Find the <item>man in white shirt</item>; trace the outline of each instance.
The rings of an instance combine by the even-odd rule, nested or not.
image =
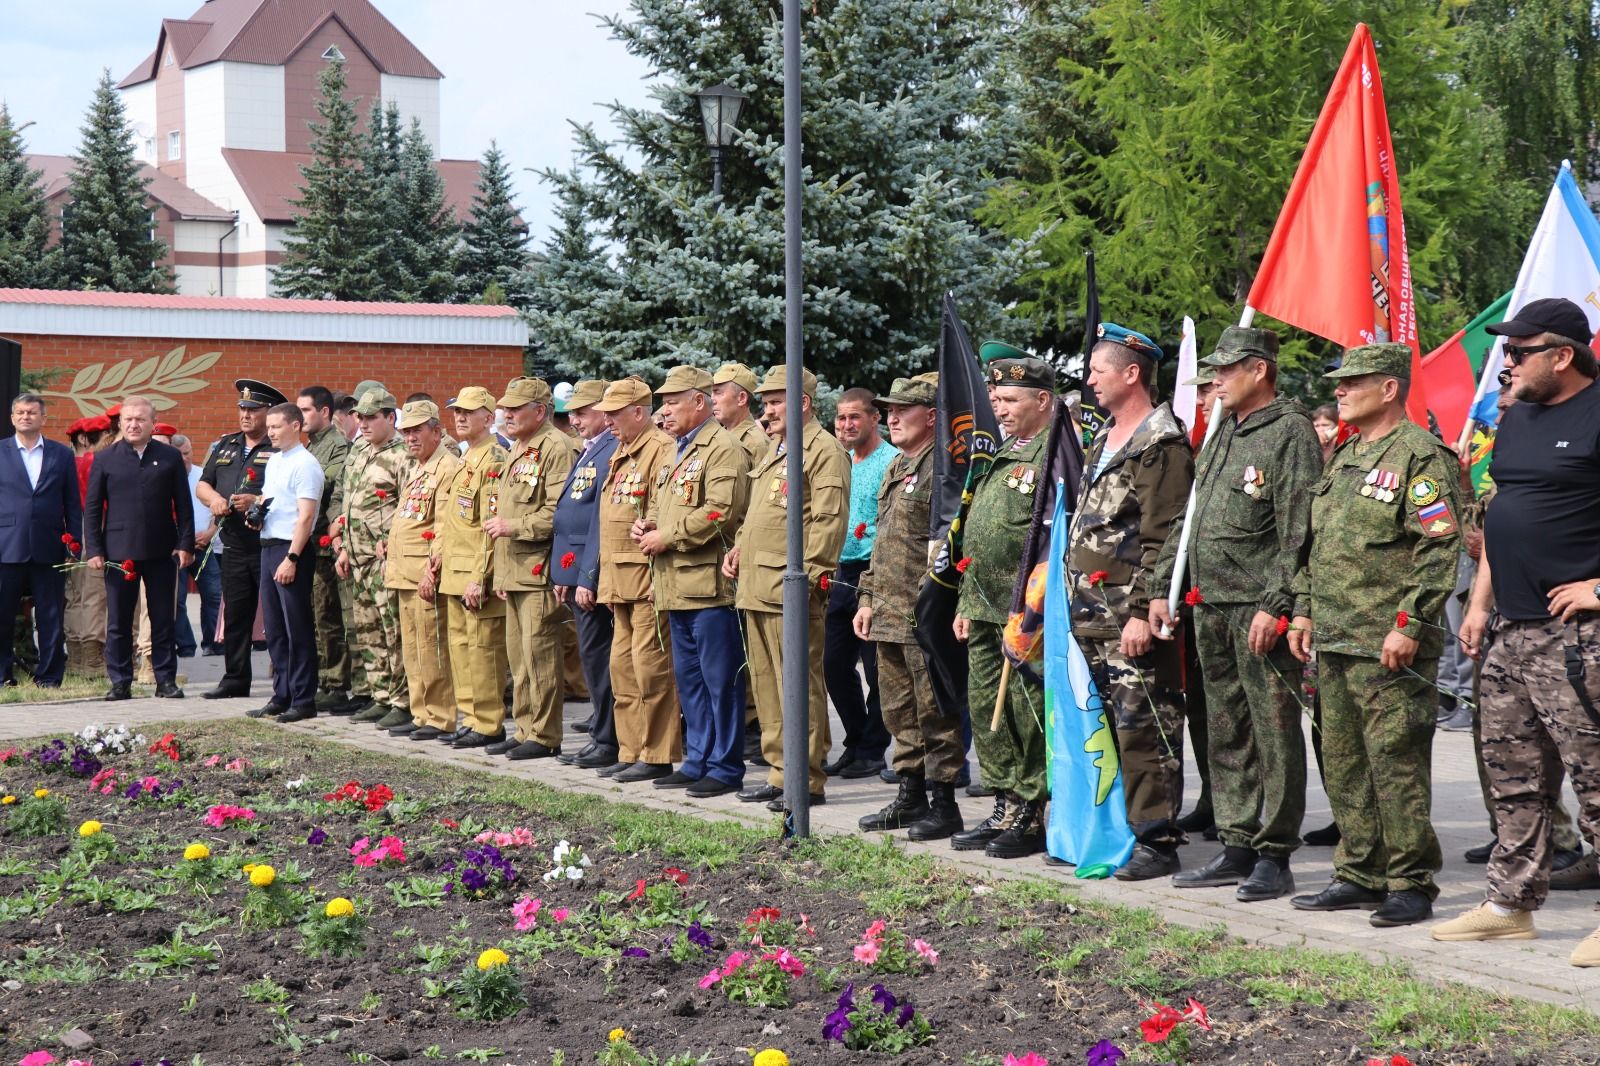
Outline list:
[[[299,441],[304,417],[298,406],[284,402],[270,409],[265,420],[268,437],[276,451],[266,464],[261,497],[261,601],[269,653],[273,666],[273,696],[266,706],[246,713],[251,717],[274,716],[286,724],[316,717],[317,659],[312,593],[315,568],[310,560],[300,565],[316,521],[324,484],[322,465]]]

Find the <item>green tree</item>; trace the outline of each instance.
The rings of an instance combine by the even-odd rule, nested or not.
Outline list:
[[[367,141],[360,132],[355,105],[345,97],[346,79],[342,61],[327,63],[320,76],[319,122],[312,123],[312,160],[301,167],[300,198],[288,201],[297,212],[294,225],[285,236],[282,262],[273,271],[274,282],[283,295],[307,299],[381,300],[386,292],[383,276],[385,243],[382,209],[374,190],[374,182],[363,163]]]
[[[400,164],[396,182],[397,225],[390,235],[392,254],[392,298],[412,302],[446,302],[455,294],[457,283],[456,273],[461,227],[446,197],[445,183],[439,173],[434,153],[418,119],[413,118],[402,140]]]
[[[528,266],[527,246],[529,237],[512,197],[510,169],[496,144],[492,142],[483,159],[470,217],[463,231],[463,245],[459,266],[458,300],[510,303],[518,306],[527,306],[527,293],[518,291],[512,280]],[[486,297],[492,288],[500,294],[498,300],[491,301]]]
[[[154,235],[152,213],[146,191],[150,179],[143,176],[121,101],[113,88],[109,72],[104,70],[91,102],[69,183],[68,194],[70,201],[63,224],[62,256],[66,281],[70,286],[124,292],[171,292],[171,275],[163,262],[169,253],[166,244]]]
[[[50,235],[50,217],[39,172],[28,165],[20,132],[14,124],[5,103],[0,102],[0,287],[55,288],[61,285],[59,250],[47,247]]]

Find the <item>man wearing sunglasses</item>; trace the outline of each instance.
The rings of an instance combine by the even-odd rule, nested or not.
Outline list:
[[[1580,802],[1580,822],[1592,840],[1600,826],[1600,387],[1592,340],[1595,327],[1582,307],[1566,299],[1540,299],[1523,306],[1511,320],[1487,328],[1507,338],[1504,348],[1515,404],[1503,413],[1490,472],[1498,493],[1485,517],[1483,554],[1460,637],[1472,656],[1483,657],[1480,706],[1483,756],[1495,805],[1497,842],[1489,859],[1487,900],[1477,908],[1431,930],[1436,941],[1519,940],[1537,937],[1531,914],[1544,903],[1550,880],[1552,808],[1564,763]],[[1580,943],[1570,958],[1575,966],[1600,966],[1599,930]],[[1499,618],[1486,656],[1481,644],[1493,610]]]

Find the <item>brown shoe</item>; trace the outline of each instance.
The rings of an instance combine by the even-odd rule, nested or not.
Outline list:
[[[1530,911],[1516,911],[1508,916],[1500,916],[1486,900],[1473,910],[1432,928],[1431,935],[1433,940],[1451,942],[1499,940],[1526,940],[1538,938]]]

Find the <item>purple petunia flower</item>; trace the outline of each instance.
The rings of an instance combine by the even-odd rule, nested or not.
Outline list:
[[[460,879],[463,887],[473,891],[481,891],[488,887],[488,881],[485,875],[479,870],[474,868],[463,872]]]
[[[138,781],[134,781],[124,790],[123,794],[124,798],[131,799],[135,798],[142,792],[142,784]]]
[[[848,1008],[840,1007],[826,1017],[822,1030],[822,1034],[825,1040],[843,1043],[847,1032],[851,1027]]]
[[[631,958],[649,958],[649,951],[640,947],[628,947],[622,951],[621,956]]]
[[[307,844],[314,846],[322,846],[326,841],[329,835],[320,827],[314,827],[311,831],[307,838]]]
[[[1126,1057],[1124,1052],[1108,1039],[1101,1039],[1086,1052],[1087,1066],[1116,1066],[1119,1061]]]
[[[73,751],[70,762],[70,772],[80,777],[92,777],[102,769],[103,765],[89,750],[81,746],[76,746]]]
[[[712,950],[713,940],[712,936],[702,928],[698,920],[694,920],[688,928],[686,934],[689,941],[698,946],[708,953]]]
[[[897,1026],[904,1029],[915,1016],[915,1011],[913,1005],[908,1001],[901,1005],[899,1013],[896,1019]]]
[[[872,1001],[880,1007],[885,1014],[892,1013],[898,1004],[896,997],[881,983],[872,985]]]

